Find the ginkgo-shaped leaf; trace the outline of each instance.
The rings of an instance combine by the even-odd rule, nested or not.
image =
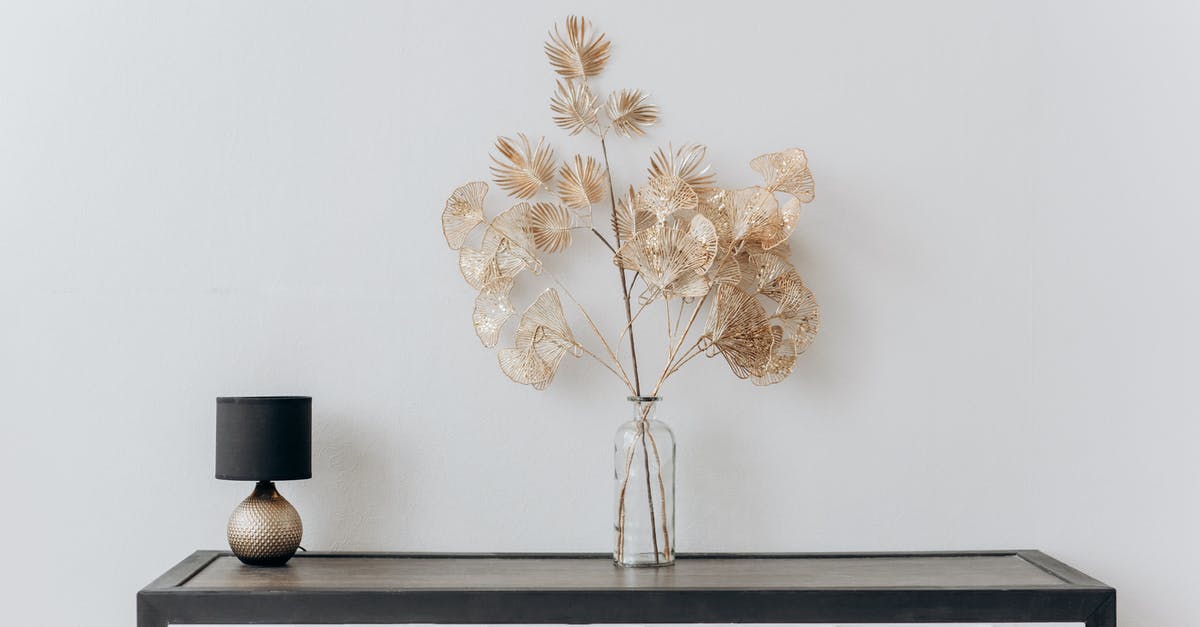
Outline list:
[[[561,360],[569,352],[579,357],[583,350],[576,341],[566,322],[556,290],[552,288],[544,291],[523,313],[514,338],[515,348],[500,349],[498,359],[502,371],[515,382],[530,385],[542,390],[551,382]]]
[[[532,206],[528,203],[519,203],[501,213],[494,218],[485,232],[483,240],[484,249],[494,251],[501,263],[522,263],[535,274],[541,274],[541,263],[537,256],[537,248],[534,242],[530,220]]]
[[[755,186],[734,191],[729,196],[729,208],[731,212],[731,237],[734,242],[740,244],[755,244],[768,251],[786,240],[791,232],[781,212],[775,195],[764,188]]]
[[[472,230],[484,220],[483,212],[484,208],[483,202],[489,186],[481,181],[467,183],[455,189],[447,200],[442,215],[442,223],[444,235],[448,245],[452,249],[459,249]]]
[[[624,89],[610,94],[607,103],[607,109],[611,127],[617,132],[626,137],[640,136],[646,134],[644,128],[652,125],[658,121],[658,106],[645,102],[648,96],[636,89]]]
[[[492,348],[497,344],[501,329],[509,318],[516,313],[506,291],[501,293],[482,292],[476,297],[473,313],[473,323],[477,335],[485,347]]]
[[[721,259],[715,262],[711,267],[708,274],[710,284],[714,285],[721,285],[723,284],[737,286],[741,284],[743,277],[742,269],[737,258],[732,255],[728,255]]]
[[[459,266],[461,274],[470,286],[481,292],[494,293],[506,293],[511,289],[514,276],[527,266],[525,262],[512,255],[498,255],[497,249],[478,250],[465,246],[459,249]]]
[[[643,280],[650,289],[648,296],[652,299],[661,293],[667,298],[700,296],[708,292],[708,284],[705,276],[716,254],[716,234],[711,223],[702,216],[695,216],[687,228],[676,225],[659,224],[638,232],[616,252],[614,261],[618,266],[639,272]]]
[[[645,208],[631,185],[626,196],[620,198],[612,215],[612,227],[620,244],[631,240],[636,233],[654,226],[657,222],[655,214],[651,211]]]
[[[564,163],[559,172],[560,179],[559,186],[559,198],[564,204],[573,209],[590,211],[591,205],[603,201],[604,195],[605,171],[598,161],[590,156],[585,159],[577,154],[571,162]]]
[[[609,58],[610,42],[606,41],[604,33],[594,34],[589,20],[575,16],[569,16],[565,23],[566,36],[561,35],[557,24],[543,47],[552,66],[558,74],[564,77],[581,79],[597,75],[602,71]]]
[[[569,79],[565,81],[557,81],[556,91],[551,100],[550,109],[554,113],[553,120],[557,126],[569,132],[570,135],[575,135],[591,127],[597,123],[597,113],[600,108],[598,101],[591,91],[587,83],[582,81],[574,81]]]
[[[549,253],[559,252],[566,249],[572,243],[572,215],[568,210],[560,205],[551,203],[536,203],[529,210],[527,216],[527,228],[533,244],[537,249]]]
[[[743,379],[753,376],[763,376],[772,351],[774,340],[772,328],[762,306],[755,297],[735,286],[721,285],[715,288],[716,294],[710,307],[701,345],[710,357],[719,352],[725,359],[735,375]]]
[[[658,148],[651,158],[651,162],[648,171],[651,178],[671,176],[681,178],[689,186],[698,192],[712,187],[715,183],[715,175],[708,164],[704,163],[706,152],[706,147],[699,144],[688,144],[674,150],[669,144],[667,149]]]
[[[720,250],[727,250],[732,246],[733,214],[731,201],[732,191],[718,188],[708,188],[697,193],[698,203],[696,209],[697,213],[706,217],[712,222],[718,234]]]
[[[779,311],[776,315],[787,334],[789,339],[794,343],[796,355],[805,351],[815,338],[820,326],[820,309],[813,293],[805,286],[801,284],[798,289],[788,294],[780,304]]]
[[[644,207],[654,213],[658,221],[663,222],[671,215],[677,212],[689,212],[695,210],[698,204],[697,194],[681,177],[671,175],[651,177],[645,186],[639,191],[640,199]]]
[[[803,283],[797,271],[784,257],[770,252],[749,254],[748,261],[749,268],[753,273],[755,288],[758,293],[782,305],[785,301],[798,294],[803,287]]]
[[[525,134],[518,134],[518,140],[514,141],[506,137],[498,138],[495,146],[503,160],[492,155],[494,165],[490,168],[495,182],[512,196],[523,199],[531,198],[543,189],[548,190],[554,176],[555,166],[553,150],[540,138],[536,146],[532,146]]]
[[[805,152],[797,147],[779,152],[766,154],[755,158],[750,163],[751,168],[764,177],[764,187],[771,192],[779,191],[790,194],[801,203],[811,202],[814,197],[814,183]]]
[[[751,380],[755,385],[764,386],[775,384],[785,379],[794,369],[798,354],[794,343],[783,339],[783,329],[779,326],[772,326],[773,344],[770,356],[765,364],[761,375],[752,375]]]

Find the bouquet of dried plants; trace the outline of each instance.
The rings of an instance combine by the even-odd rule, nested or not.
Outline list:
[[[509,297],[515,281],[525,273],[549,276],[579,311],[595,341],[590,348],[568,327],[558,289],[546,288],[520,315],[510,345],[498,349],[499,369],[513,381],[542,389],[550,385],[564,356],[590,357],[619,379],[634,396],[657,396],[665,382],[698,355],[723,357],[736,377],[761,385],[775,384],[791,374],[797,358],[811,343],[819,327],[819,308],[788,258],[788,239],[796,225],[802,205],[814,199],[814,185],[804,151],[796,148],[754,157],[749,166],[763,178],[763,184],[734,190],[719,186],[701,145],[660,148],[651,155],[645,183],[616,193],[608,161],[607,141],[615,136],[638,137],[659,119],[659,111],[639,89],[621,89],[602,99],[588,82],[606,67],[611,43],[582,18],[569,17],[562,31],[556,26],[543,47],[559,80],[549,103],[554,123],[571,135],[589,133],[597,139],[600,157],[576,155],[560,164],[544,138],[533,141],[523,134],[496,140],[491,179],[517,202],[490,219],[485,210],[486,181],[468,182],[453,191],[445,204],[441,222],[448,246],[458,251],[461,274],[478,293],[472,314],[476,333],[486,348],[496,346],[507,323],[518,313]],[[604,257],[614,263],[625,313],[623,328],[609,339],[586,309],[542,263],[548,256],[568,250],[577,232],[586,232],[603,244]],[[665,308],[666,361],[654,379],[642,379],[635,330],[643,312],[652,306]],[[603,234],[592,217],[597,206],[606,214]],[[468,238],[482,226],[482,239],[468,246]],[[702,309],[707,311],[702,329],[693,329]],[[627,369],[622,343],[628,342]]]

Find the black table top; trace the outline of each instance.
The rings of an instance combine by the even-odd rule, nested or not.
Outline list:
[[[303,553],[279,568],[249,567],[223,551],[198,551],[139,593],[139,626],[195,623],[427,623],[882,622],[986,621],[991,622],[1077,622],[1106,627],[1115,624],[1115,590],[1037,551],[882,554],[842,554],[684,555],[672,567],[633,569],[616,568],[606,555]]]

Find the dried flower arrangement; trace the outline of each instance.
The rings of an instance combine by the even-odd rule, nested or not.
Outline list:
[[[577,155],[560,166],[544,138],[534,143],[524,134],[496,140],[492,180],[519,202],[489,220],[485,214],[486,181],[469,182],[455,189],[445,204],[441,222],[449,248],[458,250],[461,274],[478,293],[473,312],[475,331],[485,347],[496,347],[504,326],[517,312],[508,296],[515,280],[523,271],[543,275],[543,256],[567,250],[577,230],[588,230],[605,245],[619,274],[626,323],[614,341],[609,341],[583,306],[555,279],[582,315],[599,345],[588,350],[568,327],[557,289],[548,287],[520,316],[512,346],[498,349],[499,368],[513,381],[542,389],[550,384],[565,354],[590,357],[616,376],[635,397],[644,395],[634,328],[643,311],[659,301],[666,309],[667,360],[647,396],[657,396],[665,381],[696,356],[722,356],[736,376],[762,386],[777,383],[791,374],[797,358],[811,343],[819,327],[819,309],[812,294],[788,260],[788,239],[796,225],[802,204],[812,201],[815,188],[804,151],[796,148],[755,157],[749,166],[764,178],[763,184],[741,189],[722,189],[705,161],[706,148],[696,144],[657,150],[650,158],[647,183],[616,196],[608,162],[607,138],[640,136],[659,119],[659,111],[639,89],[621,89],[600,100],[588,82],[603,70],[610,56],[610,42],[585,19],[572,16],[567,19],[564,34],[555,26],[544,49],[559,80],[549,103],[555,124],[572,135],[589,132],[598,139],[602,160]],[[612,240],[593,225],[593,208],[607,201]],[[481,224],[485,229],[479,249],[465,245],[469,235]],[[704,328],[695,339],[690,336],[700,311],[708,304]],[[619,345],[628,338],[629,371],[618,354]],[[673,300],[679,307],[672,320]]]

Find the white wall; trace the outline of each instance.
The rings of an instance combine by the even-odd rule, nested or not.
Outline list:
[[[648,139],[621,143],[612,151],[620,181],[630,181],[658,142],[705,141],[724,184],[753,183],[746,161],[762,152],[799,144],[808,150],[819,190],[794,241],[798,264],[823,306],[823,332],[788,383],[763,390],[735,380],[718,360],[699,364],[673,382],[664,411],[680,442],[679,541],[680,550],[800,551],[1039,547],[1118,587],[1123,627],[1200,625],[1193,565],[1200,556],[1196,447],[1196,264],[1200,9],[1188,4],[960,2],[450,3],[25,3],[0,5],[0,381],[4,624],[131,625],[135,590],[196,547],[222,547],[225,517],[250,486],[212,479],[213,396],[239,394],[306,393],[315,397],[315,479],[282,486],[304,515],[309,549],[604,551],[608,546],[611,433],[627,412],[621,390],[587,363],[569,363],[544,394],[508,383],[470,331],[471,297],[438,230],[441,203],[456,183],[485,176],[490,142],[498,133],[546,133],[562,153],[593,148],[554,129],[545,106],[554,82],[540,48],[547,27],[570,12],[585,12],[617,42],[602,87],[645,86],[663,108],[664,122]],[[611,269],[593,242],[580,240],[577,295],[598,307],[610,328],[618,319]]]

